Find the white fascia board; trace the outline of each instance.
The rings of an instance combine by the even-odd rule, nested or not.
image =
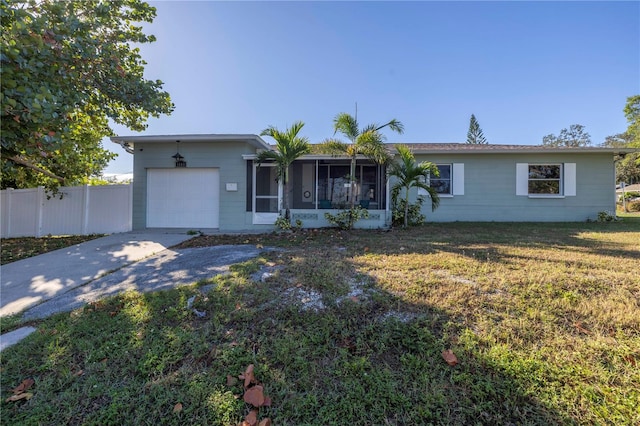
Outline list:
[[[125,143],[132,148],[136,142],[155,143],[175,143],[176,141],[185,142],[244,142],[249,144],[258,149],[263,149],[267,150],[272,148],[259,136],[252,134],[181,134],[179,135],[148,135],[126,136],[114,136],[110,138],[112,142],[119,144],[124,147]]]

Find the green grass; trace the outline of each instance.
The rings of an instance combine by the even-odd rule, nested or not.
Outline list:
[[[5,424],[160,424],[237,425],[248,412],[240,385],[227,386],[227,375],[237,376],[251,363],[274,404],[260,410],[260,417],[270,417],[276,425],[551,424],[606,424],[629,425],[640,423],[640,303],[640,223],[609,223],[559,224],[431,224],[411,230],[342,232],[330,230],[267,235],[195,237],[183,246],[241,243],[281,247],[253,261],[236,266],[229,275],[189,287],[151,294],[129,293],[42,321],[36,333],[2,353],[0,382],[2,419]],[[5,402],[12,388],[29,376],[36,380],[29,401]],[[195,300],[195,308],[208,314],[200,319],[185,307],[190,296],[200,294],[203,283],[214,286]],[[254,282],[249,277],[263,267],[271,267],[275,275],[265,282]],[[447,365],[440,354],[451,348],[460,361],[455,367]],[[172,412],[176,403],[184,405],[181,413]]]

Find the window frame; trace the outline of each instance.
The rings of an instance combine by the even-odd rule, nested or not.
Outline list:
[[[454,193],[453,192],[453,183],[454,185],[453,170],[454,168],[452,163],[436,163],[435,165],[439,171],[441,166],[445,166],[449,167],[449,177],[445,179],[438,177],[432,178],[430,172],[428,179],[428,185],[433,188],[432,184],[432,180],[441,181],[448,181],[448,192],[437,192],[439,197],[453,197]]]
[[[516,162],[516,168],[515,195],[533,198],[543,198],[554,199],[569,197],[574,197],[578,195],[578,184],[577,180],[578,174],[577,172],[578,166],[576,162],[538,161],[539,162],[524,163]],[[529,165],[533,166],[548,165],[558,165],[561,167],[560,188],[560,194],[529,193]]]
[[[527,195],[531,197],[564,197],[564,163],[527,163]],[[531,168],[534,167],[552,167],[550,166],[558,167],[558,178],[531,178]],[[558,192],[551,193],[539,192],[531,192],[531,182],[558,182]]]

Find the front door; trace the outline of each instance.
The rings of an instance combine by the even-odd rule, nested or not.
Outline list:
[[[253,182],[253,196],[254,200],[253,205],[253,224],[274,224],[278,216],[281,203],[282,192],[277,177],[277,170],[274,164],[263,164],[259,165],[254,165]]]

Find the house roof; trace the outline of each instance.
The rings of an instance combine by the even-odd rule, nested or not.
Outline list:
[[[615,155],[636,152],[640,152],[638,148],[582,147],[552,147],[541,145],[512,145],[490,144],[446,143],[387,143],[389,150],[394,154],[396,145],[406,145],[416,154],[468,153],[477,154],[518,153],[608,153]],[[176,141],[187,142],[242,142],[247,143],[257,149],[274,150],[275,146],[267,143],[260,136],[253,134],[177,134],[175,135],[148,135],[126,136],[115,136],[110,138],[112,142],[120,144],[127,152],[132,153],[135,143],[175,143]],[[328,155],[315,152],[307,157],[325,157]]]
[[[252,134],[177,134],[175,135],[147,135],[125,136],[115,136],[110,138],[112,142],[119,144],[129,153],[133,153],[134,146],[136,142],[143,143],[176,143],[177,141],[184,142],[245,142],[258,149],[272,149],[260,136]]]
[[[589,147],[552,147],[541,145],[511,145],[489,144],[449,143],[393,143],[388,145],[392,149],[399,145],[405,145],[409,147],[414,154],[466,153],[485,153],[489,154],[502,153],[586,153],[590,152],[597,153],[603,153],[622,154],[626,153],[637,152],[639,149],[629,148]]]

